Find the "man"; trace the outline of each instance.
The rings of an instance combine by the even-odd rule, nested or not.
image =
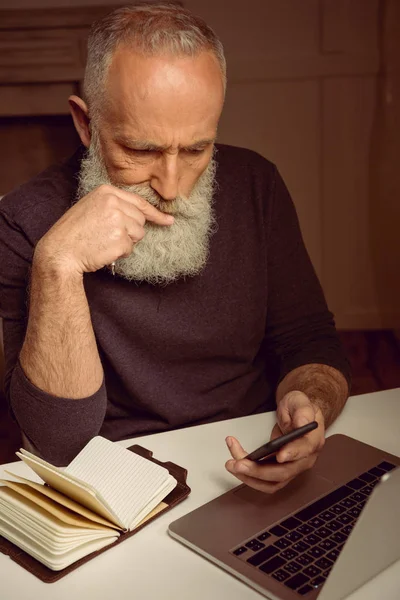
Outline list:
[[[272,437],[316,419],[318,429],[280,451],[277,465],[261,466],[242,459],[246,453],[236,438],[226,438],[233,458],[225,466],[240,480],[266,492],[273,492],[313,465],[324,442],[324,431],[341,411],[348,394],[348,370],[323,295],[303,244],[293,204],[275,166],[251,151],[214,144],[224,100],[226,71],[222,45],[203,21],[178,6],[142,6],[117,10],[94,26],[90,40],[83,99],[73,96],[69,99],[74,123],[84,147],[66,164],[51,168],[7,196],[0,205],[0,313],[3,318],[7,366],[6,389],[13,411],[27,441],[43,458],[65,465],[94,434],[114,439],[277,409],[277,421]]]

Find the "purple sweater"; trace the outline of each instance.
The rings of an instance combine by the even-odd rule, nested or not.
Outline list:
[[[308,363],[321,363],[336,367],[349,380],[348,365],[339,343],[332,318],[303,243],[295,210],[287,190],[274,165],[252,151],[220,145],[217,154],[218,167],[215,206],[218,229],[211,239],[210,256],[206,267],[200,275],[165,286],[131,282],[112,276],[106,268],[84,276],[84,283],[104,374],[104,384],[94,395],[77,400],[54,397],[35,387],[26,377],[18,360],[26,329],[29,274],[35,244],[70,206],[75,194],[82,149],[64,164],[51,167],[5,197],[0,204],[0,315],[3,319],[6,366],[5,388],[7,397],[21,429],[40,454],[56,464],[67,464],[92,436],[99,434],[115,440],[274,409],[276,384],[292,369]]]

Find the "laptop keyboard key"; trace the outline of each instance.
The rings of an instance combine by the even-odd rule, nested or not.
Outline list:
[[[354,490],[358,490],[361,489],[364,485],[364,481],[358,478],[356,478],[346,484],[350,487]]]
[[[270,574],[274,571],[286,564],[285,560],[279,556],[276,556],[260,566],[259,569],[268,574]]]
[[[317,546],[315,546],[308,551],[308,554],[312,555],[314,559],[322,557],[325,553],[325,551],[319,547]]]
[[[272,574],[272,575],[277,581],[282,582],[289,578],[291,576],[286,571],[282,569],[279,569]]]
[[[322,574],[322,575],[325,579],[329,576],[330,572],[331,569],[329,569],[325,571]]]
[[[326,524],[326,526],[327,528],[334,532],[338,531],[342,527],[341,523],[337,520],[334,520]]]
[[[359,476],[360,480],[361,479],[368,483],[369,483],[375,480],[375,476],[368,472],[366,472]]]
[[[302,541],[295,543],[291,548],[297,552],[303,552],[309,549],[310,547],[310,545],[305,543]]]
[[[353,526],[351,525],[346,525],[342,530],[342,532],[345,534],[343,535],[349,536],[352,530]]]
[[[249,550],[257,551],[265,547],[265,544],[264,544],[256,539],[254,539],[245,544],[247,548],[251,549]]]
[[[330,536],[332,532],[326,527],[322,527],[317,530],[316,531],[315,533],[322,538],[324,538]]]
[[[315,527],[310,526],[309,522],[308,524],[304,523],[299,527],[297,529],[298,532],[304,535],[307,535],[313,532],[314,528]]]
[[[256,554],[255,554],[246,560],[254,566],[258,566],[264,562],[275,556],[275,555],[279,553],[279,549],[272,546],[268,546]]]
[[[294,574],[301,570],[302,568],[302,566],[295,561],[289,562],[291,563],[286,564],[285,568],[289,573]]]
[[[285,585],[291,589],[295,590],[300,587],[307,583],[308,583],[310,578],[305,575],[303,574],[305,573],[298,573],[292,577],[284,582],[284,586]]]
[[[321,569],[320,569],[314,565],[309,565],[311,566],[306,567],[303,572],[305,575],[311,578],[315,577],[321,573]]]
[[[287,528],[285,529],[291,530],[296,529],[300,524],[301,526],[301,521],[300,521],[294,517],[289,517],[289,518],[282,522],[281,521],[281,526]]]
[[[318,544],[321,540],[321,538],[313,533],[306,537],[305,537],[303,541],[311,545],[313,545]]]
[[[315,529],[325,525],[325,521],[323,520],[319,517],[316,517],[312,519],[307,523],[309,524]]]
[[[356,505],[356,502],[353,500],[349,498],[347,498],[340,503],[343,507],[347,508],[347,509],[352,507]]]
[[[263,541],[271,537],[271,534],[268,532],[266,531],[262,533],[257,537],[258,540]]]
[[[242,546],[234,550],[233,554],[237,556],[239,556],[244,553],[247,552],[248,549],[246,547]]]
[[[291,560],[292,560],[298,556],[298,553],[292,550],[292,549],[288,549],[284,551],[281,554],[282,557],[290,561]]]
[[[329,521],[335,518],[335,514],[329,510],[327,511],[325,511],[320,514],[320,518],[324,520],[325,521]]]
[[[392,470],[396,468],[396,465],[393,464],[386,461],[384,461],[378,465],[378,468],[382,469],[387,472]]]
[[[330,539],[324,539],[319,545],[320,548],[327,552],[331,550],[336,547],[336,543]]]
[[[284,538],[280,538],[274,545],[280,549],[283,550],[292,544],[291,543],[289,540],[288,540]]]
[[[309,592],[313,590],[314,588],[308,584],[306,584],[306,585],[297,590],[297,593],[301,595],[305,595]]]
[[[351,498],[355,500],[357,502],[362,502],[366,500],[367,498],[367,496],[360,492],[355,492],[357,493],[352,494]]]
[[[328,569],[332,567],[332,562],[328,559],[326,557],[322,557],[315,562],[316,566],[324,570]]]
[[[326,555],[326,557],[334,562],[338,557],[340,553],[340,550],[336,548],[335,548]]]
[[[373,487],[369,485],[368,485],[361,489],[361,493],[366,494],[364,495],[368,496],[372,493],[373,489]]]
[[[285,528],[279,525],[277,525],[268,530],[270,533],[278,537],[280,537],[288,533],[288,530]]]
[[[330,508],[330,509],[335,515],[339,515],[344,513],[346,510],[344,507],[339,504],[337,504]]]
[[[356,519],[357,519],[360,514],[362,509],[358,507],[353,507],[347,512]]]
[[[303,537],[302,534],[296,531],[290,531],[284,538],[292,542],[296,542],[300,540]]]
[[[325,578],[321,575],[312,580],[311,583],[312,587],[315,589],[319,588],[320,586],[324,584],[325,580]]]
[[[346,525],[351,523],[354,521],[354,517],[346,513],[347,514],[340,515],[337,519],[342,525]]]
[[[343,543],[347,540],[347,536],[346,536],[340,532],[335,532],[330,538],[339,544]]]
[[[296,558],[296,561],[300,563],[303,566],[307,566],[311,564],[314,560],[314,558],[307,553],[304,553]]]
[[[371,468],[368,472],[378,478],[380,478],[386,471],[377,467]]]

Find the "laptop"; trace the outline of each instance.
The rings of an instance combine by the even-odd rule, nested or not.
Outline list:
[[[337,434],[327,438],[325,446],[315,466],[309,471],[301,474],[284,488],[273,495],[267,495],[242,484],[170,524],[168,534],[249,585],[265,596],[274,600],[313,600],[319,596],[319,600],[338,600],[345,597],[392,564],[400,559],[400,468],[400,458],[344,435]]]

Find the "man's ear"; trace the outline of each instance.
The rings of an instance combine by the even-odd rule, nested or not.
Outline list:
[[[90,146],[91,137],[90,128],[90,121],[88,108],[86,104],[82,99],[75,95],[71,95],[69,98],[70,111],[73,119],[74,125],[83,145],[87,148]]]

